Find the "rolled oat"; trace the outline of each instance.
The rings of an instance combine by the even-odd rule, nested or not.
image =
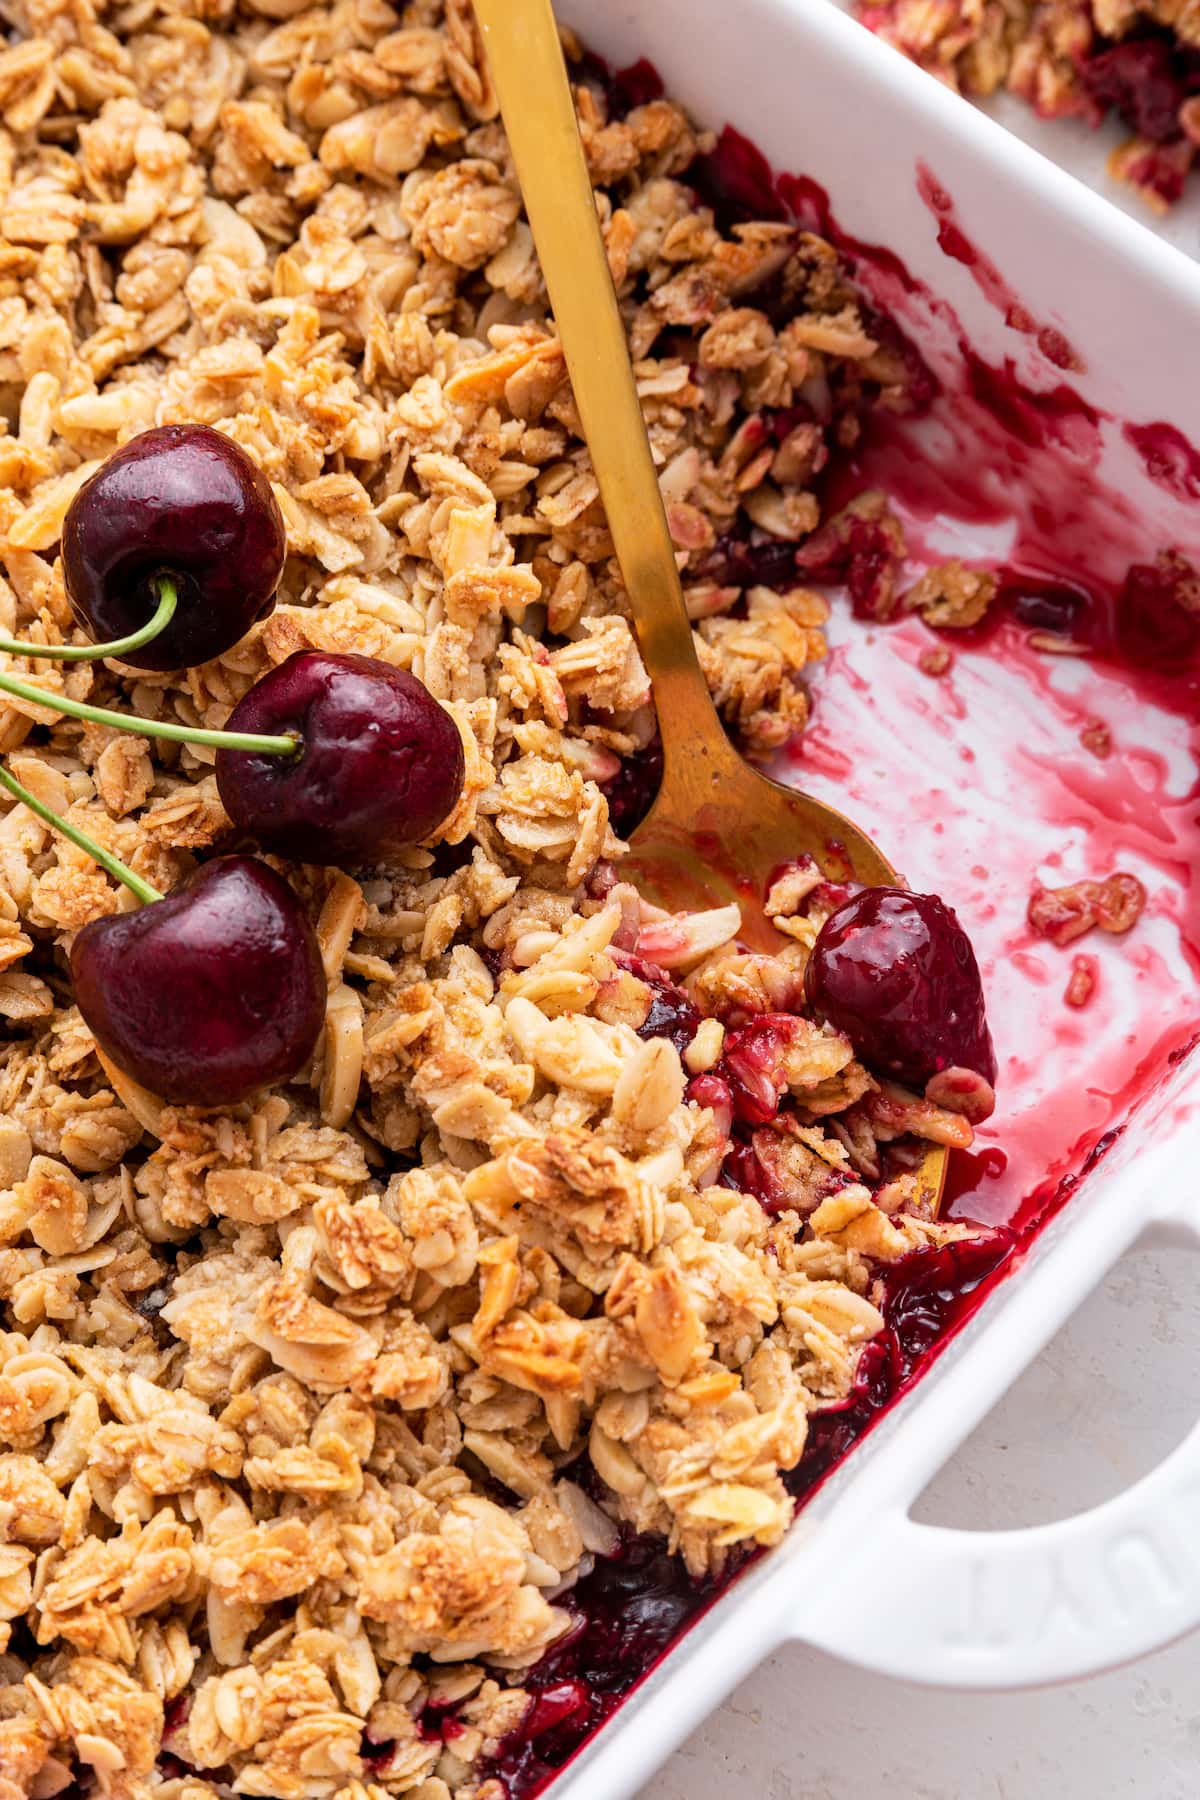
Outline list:
[[[722,1070],[726,1025],[799,1009],[805,960],[833,894],[800,873],[772,891],[784,947],[772,958],[738,948],[736,908],[665,920],[622,883],[606,788],[656,735],[646,679],[467,0],[139,4],[19,0],[19,38],[0,54],[0,376],[12,403],[0,445],[0,624],[46,644],[73,635],[55,544],[70,495],[112,449],[152,424],[200,420],[236,438],[274,482],[290,550],[278,610],[219,661],[166,677],[99,663],[37,677],[141,716],[219,727],[255,679],[302,647],[367,653],[416,672],[459,723],[468,765],[462,801],[434,843],[366,870],[287,869],[316,924],[330,993],[323,1042],[296,1084],[221,1115],[167,1107],[101,1059],[63,980],[70,935],[128,898],[19,805],[0,816],[0,1303],[0,1800],[60,1792],[80,1775],[108,1800],[200,1800],[230,1791],[282,1800],[464,1799],[527,1705],[519,1674],[570,1627],[570,1586],[626,1529],[662,1534],[698,1578],[784,1533],[810,1414],[849,1394],[862,1348],[880,1329],[871,1268],[965,1233],[904,1211],[911,1177],[885,1178],[889,1144],[970,1142],[967,1113],[873,1080],[838,1033],[800,1019],[754,1144],[783,1203],[717,1181],[736,1127]],[[585,142],[704,667],[725,718],[749,753],[767,755],[805,722],[801,672],[823,655],[826,603],[795,579],[716,579],[739,546],[803,538],[820,524],[813,469],[871,393],[872,340],[830,247],[777,222],[719,226],[680,178],[706,141],[669,100],[617,109],[587,80],[577,90]],[[126,738],[16,702],[0,707],[0,743],[21,779],[164,890],[228,837],[208,750]],[[981,580],[959,569],[910,600],[940,624],[969,623],[987,602]],[[764,423],[819,389],[829,418],[770,435]],[[454,1740],[421,1731],[429,1705],[458,1707]],[[850,520],[902,539],[874,500]]]

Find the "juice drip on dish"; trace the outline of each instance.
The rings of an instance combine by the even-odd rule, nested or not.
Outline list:
[[[1123,435],[1139,456],[1149,478],[1177,497],[1192,500],[1200,500],[1200,454],[1176,428],[1162,421],[1141,426],[1125,425]]]
[[[967,268],[984,298],[997,310],[1012,329],[1033,338],[1044,357],[1060,369],[1082,369],[1081,359],[1058,327],[1039,323],[1027,309],[990,258],[969,238],[957,216],[952,197],[925,166],[919,164],[917,185],[919,194],[938,222],[937,241],[944,253]]]
[[[852,643],[837,644],[822,679],[820,709],[791,765],[791,779],[822,797],[835,797],[881,837],[886,826],[888,793],[921,779],[923,755],[913,730],[939,743],[937,785],[916,788],[902,866],[918,886],[935,870],[939,888],[968,923],[983,974],[1000,1067],[997,1114],[978,1129],[979,1164],[953,1158],[946,1213],[996,1223],[1033,1221],[1039,1201],[1154,1087],[1200,1021],[1195,995],[1200,963],[1200,896],[1190,876],[1200,839],[1200,791],[1195,774],[1200,738],[1195,677],[1119,669],[1106,659],[1051,656],[1032,647],[1030,630],[1008,615],[974,643],[955,642],[951,673],[934,683],[919,673],[918,659],[933,635],[913,619],[875,634],[892,652],[889,688],[878,682],[880,666]],[[1034,934],[1025,913],[1034,879],[1053,886],[1119,869],[1133,869],[1148,889],[1147,909],[1127,939],[1093,933],[1070,947],[1094,958],[1098,985],[1084,1013],[1064,1004],[1072,956]],[[994,762],[985,746],[999,736],[1017,687],[1038,695],[1041,729]],[[1099,761],[1079,740],[1100,719],[1113,737],[1113,754]],[[869,712],[858,699],[865,666],[876,672]],[[881,768],[879,736],[893,759]],[[840,760],[831,768],[827,735]],[[1130,1031],[1129,1018],[1151,1022]],[[994,719],[994,739],[980,725]]]
[[[1193,997],[1200,966],[1200,894],[1191,880],[1200,838],[1200,673],[1195,618],[1169,602],[1160,628],[1154,610],[1163,598],[1139,573],[1157,565],[1134,561],[1134,579],[1099,579],[1070,535],[1042,535],[1031,507],[1007,541],[1000,566],[1003,600],[974,632],[935,634],[913,619],[879,630],[893,654],[890,694],[879,684],[879,647],[841,642],[819,680],[816,716],[792,761],[791,778],[820,796],[834,798],[883,838],[887,821],[869,781],[874,738],[920,719],[941,743],[939,769],[959,763],[959,770],[922,801],[919,766],[905,772],[919,787],[905,846],[906,870],[919,886],[938,867],[937,884],[968,923],[983,969],[1001,1065],[997,1113],[978,1132],[981,1146],[1007,1158],[1003,1171],[994,1160],[947,1202],[948,1215],[1025,1222],[1096,1142],[1160,1081],[1173,1055],[1192,1039],[1200,1010]],[[892,422],[884,420],[860,454],[837,470],[834,504],[868,487],[881,487],[902,518],[915,569],[943,560],[990,503],[912,456]],[[1032,933],[1024,911],[1035,878],[1050,886],[1107,873],[1133,867],[1149,891],[1147,909],[1129,939],[1079,942],[1097,961],[1099,987],[1084,1015],[1062,1003],[1071,959]],[[1040,731],[1015,747],[1003,743],[1004,697],[1018,689],[1037,696]],[[936,640],[951,649],[954,665],[937,683],[917,674],[920,653]],[[1111,737],[1112,752],[1100,760],[1081,741],[1098,724]],[[1155,1025],[1135,1042],[1121,1019],[1135,1012]],[[1053,1095],[1041,1082],[1041,1065],[1059,1071]],[[870,688],[870,712],[848,702]]]

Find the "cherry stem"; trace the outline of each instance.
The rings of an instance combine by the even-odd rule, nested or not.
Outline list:
[[[192,745],[205,745],[256,754],[293,756],[301,749],[300,739],[289,735],[262,735],[214,730],[178,725],[121,713],[79,702],[23,682],[7,674],[0,674],[0,691],[32,704],[46,707],[68,717],[143,736]]]
[[[41,801],[0,764],[0,785],[46,824],[80,849],[108,873],[127,887],[143,905],[163,899],[161,893],[83,831],[67,821]]]
[[[51,645],[33,644],[0,636],[0,652],[15,656],[48,658],[65,662],[79,663],[103,658],[118,660],[148,643],[161,634],[173,619],[178,603],[178,594],[171,576],[161,575],[156,578],[160,598],[156,610],[149,621],[137,631],[122,638],[99,644],[73,645]]]

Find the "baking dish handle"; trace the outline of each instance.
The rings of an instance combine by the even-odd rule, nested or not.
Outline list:
[[[864,1522],[844,1584],[823,1584],[789,1622],[789,1635],[864,1667],[897,1678],[962,1689],[1007,1689],[1082,1678],[1149,1653],[1200,1626],[1200,1428],[1199,1424],[1169,1456],[1125,1491],[1089,1511],[1043,1526],[1003,1531],[974,1531],[917,1524],[902,1503]],[[1182,1247],[1200,1250],[1200,1217],[1191,1209],[1152,1221]]]

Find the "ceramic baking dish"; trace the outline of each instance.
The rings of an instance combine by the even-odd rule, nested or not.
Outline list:
[[[1146,1478],[1098,1509],[1048,1526],[996,1534],[917,1526],[908,1511],[931,1477],[1119,1256],[1145,1232],[1167,1233],[1183,1250],[1200,1244],[1200,1114],[1193,1072],[1178,1048],[1199,1005],[1170,904],[1136,970],[1120,966],[1092,1025],[1063,1033],[1059,985],[1017,984],[1003,932],[989,940],[990,986],[1005,990],[1011,1106],[1038,1175],[1037,1119],[1078,1111],[1077,1164],[1104,1119],[1125,1129],[966,1327],[807,1505],[785,1543],[735,1581],[556,1781],[556,1796],[613,1800],[638,1788],[699,1720],[772,1649],[793,1637],[885,1674],[962,1687],[1008,1687],[1077,1677],[1149,1651],[1200,1624],[1200,1560],[1193,1524],[1200,1497],[1200,1428]],[[561,12],[595,50],[619,66],[646,56],[701,123],[740,127],[780,170],[802,171],[822,186],[842,231],[899,253],[906,276],[880,260],[859,272],[941,372],[970,349],[1048,399],[1045,432],[1013,415],[1011,441],[949,382],[929,450],[955,468],[974,456],[1034,514],[1050,551],[1059,542],[1103,571],[1140,542],[1148,555],[1167,544],[1200,555],[1200,487],[1183,441],[1200,442],[1200,388],[1190,375],[1200,318],[1200,269],[907,64],[834,8],[807,0],[568,0]],[[913,733],[923,703],[895,639],[861,631],[828,676],[829,740],[839,741],[837,696],[874,682],[869,704],[845,707],[841,762],[809,751],[799,775],[852,811],[920,885],[949,892],[974,929],[987,910],[950,877],[1006,832],[1034,862],[1055,842],[1079,850],[1079,820],[1060,806],[1050,822],[1012,782],[997,741],[1033,743],[1046,728],[1046,683],[977,679],[978,719]],[[1124,1125],[1121,1086],[1169,1017],[1177,1050]],[[1192,781],[1179,720],[1146,715],[1177,803]],[[990,260],[973,261],[942,227],[953,216]],[[967,748],[979,774],[957,788],[944,764]],[[1173,862],[1175,899],[1187,911],[1187,844]],[[1158,461],[1127,423],[1156,421]],[[1060,407],[1053,397],[1067,379],[1083,408]]]

